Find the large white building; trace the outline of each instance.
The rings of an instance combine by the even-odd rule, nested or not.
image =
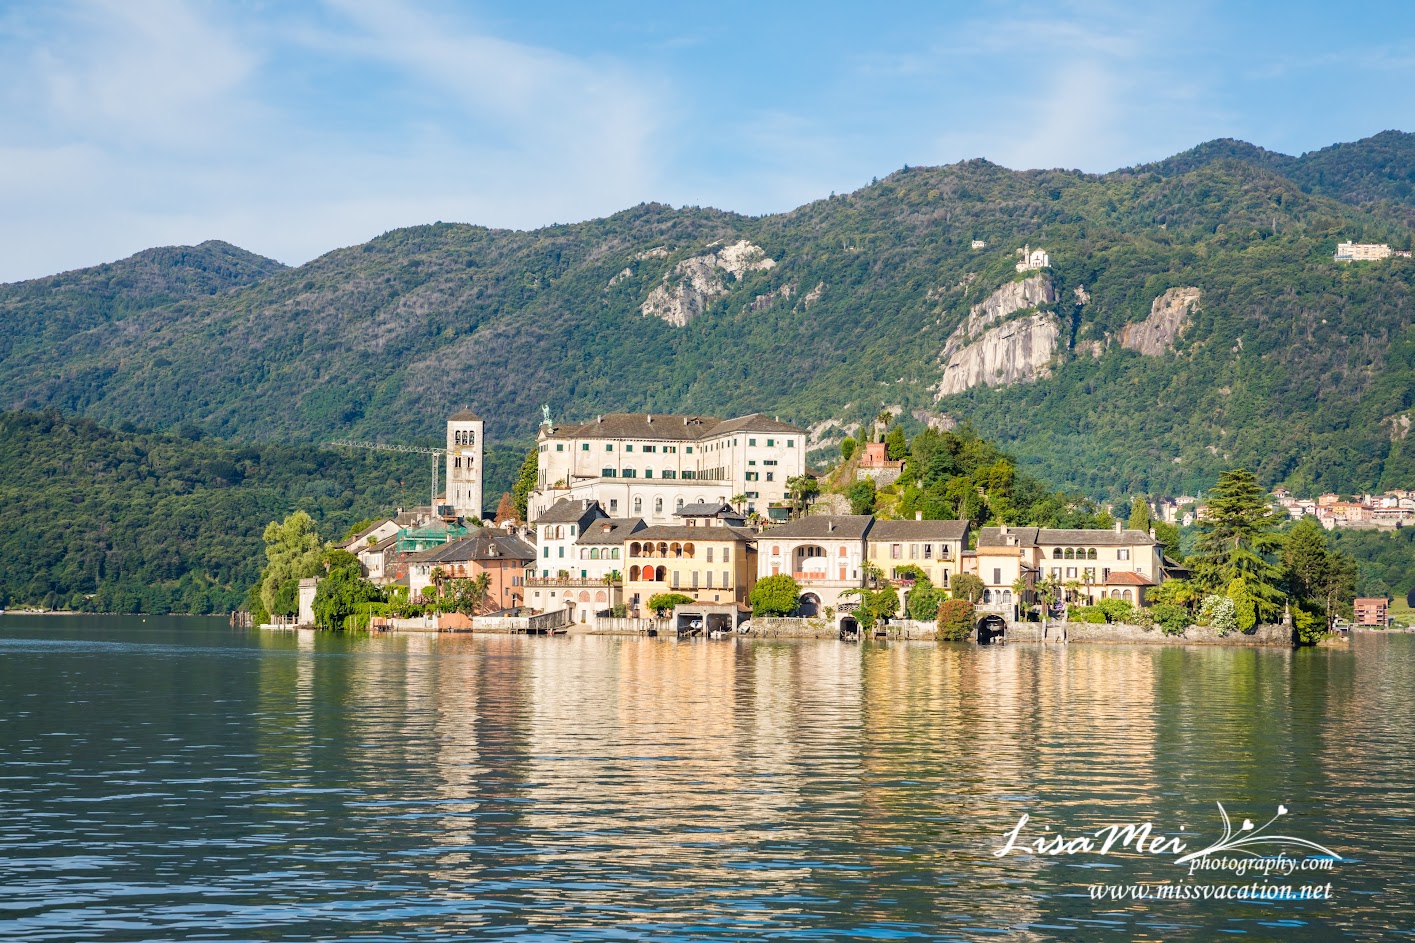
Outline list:
[[[482,419],[465,408],[453,415],[447,422],[446,455],[446,502],[458,517],[481,519],[483,506],[483,459],[484,423]]]
[[[538,486],[529,499],[528,516],[535,521],[560,499],[597,500],[610,518],[640,517],[651,524],[671,522],[678,508],[698,502],[724,502],[745,494],[745,510],[765,513],[769,504],[788,500],[788,480],[805,472],[806,430],[759,414],[726,420],[701,416],[614,413],[580,424],[542,424],[538,440]]]

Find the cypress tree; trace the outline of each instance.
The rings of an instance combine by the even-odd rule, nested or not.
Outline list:
[[[1280,615],[1285,597],[1279,586],[1282,574],[1270,556],[1281,549],[1282,541],[1276,531],[1278,520],[1254,475],[1245,469],[1233,469],[1222,474],[1210,495],[1203,519],[1198,522],[1200,533],[1191,563],[1195,582],[1210,593],[1224,595],[1234,580],[1242,580],[1255,605],[1259,619],[1271,620]]]

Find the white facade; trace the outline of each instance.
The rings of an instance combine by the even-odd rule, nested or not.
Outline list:
[[[726,501],[745,494],[745,509],[764,512],[769,503],[788,500],[787,481],[805,471],[806,432],[800,428],[759,415],[724,421],[706,417],[640,414],[610,414],[580,425],[542,426],[538,444],[538,489],[530,497],[529,513],[533,520],[561,498],[597,499],[610,517],[641,517],[651,524],[672,522],[674,511],[685,504]]]
[[[1389,258],[1393,254],[1391,247],[1387,244],[1359,244],[1350,242],[1338,243],[1334,257],[1334,261],[1364,261],[1383,260]]]
[[[1031,250],[1027,245],[1020,253],[1022,258],[1015,266],[1017,272],[1041,269],[1050,267],[1049,254],[1042,249]]]
[[[446,448],[446,502],[459,517],[481,519],[483,507],[483,459],[484,421],[469,411],[464,410],[452,416],[447,423]]]

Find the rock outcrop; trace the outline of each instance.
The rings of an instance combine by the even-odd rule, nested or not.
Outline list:
[[[942,357],[947,358],[963,347],[986,327],[1003,320],[1018,312],[1055,303],[1057,299],[1054,284],[1049,274],[1040,273],[1018,281],[1011,282],[1000,287],[985,299],[972,307],[967,318],[954,330],[945,343]]]
[[[676,326],[683,326],[702,313],[713,300],[727,294],[729,290],[723,276],[724,272],[737,279],[751,271],[766,271],[776,266],[776,261],[766,256],[764,250],[745,239],[734,244],[718,247],[707,253],[680,261],[664,277],[662,283],[654,288],[640,308],[642,315],[656,317]]]
[[[1178,287],[1169,289],[1153,301],[1150,315],[1143,321],[1125,326],[1120,333],[1120,342],[1122,346],[1148,356],[1158,356],[1174,350],[1176,342],[1189,327],[1191,311],[1197,307],[1202,293],[1198,287]]]
[[[976,386],[1001,386],[1027,382],[1049,375],[1049,365],[1055,353],[1061,333],[1060,323],[1052,313],[1039,312],[1032,315],[1002,324],[988,330],[977,340],[949,354],[937,393],[937,398],[958,393]]]

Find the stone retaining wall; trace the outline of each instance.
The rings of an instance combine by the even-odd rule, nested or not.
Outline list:
[[[1219,636],[1211,627],[1189,626],[1182,636],[1165,635],[1158,627],[1147,630],[1127,624],[1063,623],[1052,622],[1047,627],[1046,642],[1058,642],[1062,640],[1064,627],[1066,640],[1071,643],[1124,643],[1180,645],[1191,644],[1205,644],[1239,646],[1271,646],[1290,647],[1292,643],[1292,627],[1284,625],[1258,625],[1250,635],[1236,632],[1226,636]],[[1009,622],[1003,639],[1015,642],[1042,641],[1041,623]]]

